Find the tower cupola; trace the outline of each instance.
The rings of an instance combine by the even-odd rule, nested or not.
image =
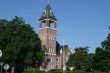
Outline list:
[[[53,12],[50,6],[50,4],[47,4],[47,5],[40,19],[38,20],[40,21],[44,21],[42,22],[46,23],[46,19],[49,19],[51,24],[53,22],[58,20],[55,18],[57,17],[55,17]]]
[[[47,4],[47,5],[40,19],[39,18],[40,24],[40,28],[42,28],[42,23],[45,23],[46,25],[45,29],[46,28],[50,28],[50,24],[53,23],[54,23],[54,27],[56,30],[56,21],[57,21],[56,17],[55,17],[53,12],[50,6],[50,4]]]

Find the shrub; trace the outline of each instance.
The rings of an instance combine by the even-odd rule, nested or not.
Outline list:
[[[33,68],[29,69],[26,69],[22,72],[25,73],[47,73],[44,71],[42,71],[38,69],[33,69],[35,68],[31,69]]]
[[[107,73],[105,72],[97,71],[94,73]]]
[[[48,72],[51,73],[63,73],[63,70],[61,69],[52,69]]]

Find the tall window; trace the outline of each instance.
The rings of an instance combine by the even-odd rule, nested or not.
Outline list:
[[[47,15],[46,14],[46,11],[45,9],[43,16]]]
[[[54,34],[52,37],[52,40],[54,40]]]
[[[59,67],[58,63],[56,67],[57,67],[58,70]]]
[[[51,54],[52,52],[52,47],[51,49]]]
[[[51,10],[50,11],[50,15],[53,16],[53,14]]]
[[[59,62],[59,57],[57,57],[57,62]]]
[[[51,57],[50,62],[52,62],[52,58]]]
[[[66,56],[66,63],[68,61],[70,54],[71,53],[67,53]]]
[[[50,52],[50,47],[49,49],[49,54]]]

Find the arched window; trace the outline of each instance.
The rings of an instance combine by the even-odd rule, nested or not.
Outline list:
[[[50,47],[49,49],[49,54],[50,52]]]
[[[62,54],[62,49],[61,47],[60,54]]]
[[[57,57],[57,62],[59,62],[59,57]]]
[[[54,41],[54,34],[52,38]]]
[[[53,50],[52,49],[51,47],[51,54]]]
[[[56,68],[59,69],[59,65],[57,64]]]
[[[67,53],[66,56],[66,63],[68,61],[70,54],[71,53]]]
[[[53,16],[52,10],[50,10],[50,15]]]
[[[54,60],[51,58],[50,61],[51,62]]]
[[[45,9],[43,16],[47,15],[46,14],[46,11]]]

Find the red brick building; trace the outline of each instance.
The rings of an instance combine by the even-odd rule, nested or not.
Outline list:
[[[53,69],[62,69],[63,67],[67,67],[66,66],[65,64],[68,59],[69,56],[72,52],[69,46],[68,48],[68,45],[62,46],[58,43],[56,39],[57,27],[57,21],[56,17],[55,17],[53,12],[50,6],[50,4],[47,4],[47,5],[40,19],[39,20],[40,24],[39,31],[39,35],[42,43],[43,44],[41,45],[46,47],[45,58],[45,59],[41,67],[41,69],[44,69],[48,71],[48,70]]]

